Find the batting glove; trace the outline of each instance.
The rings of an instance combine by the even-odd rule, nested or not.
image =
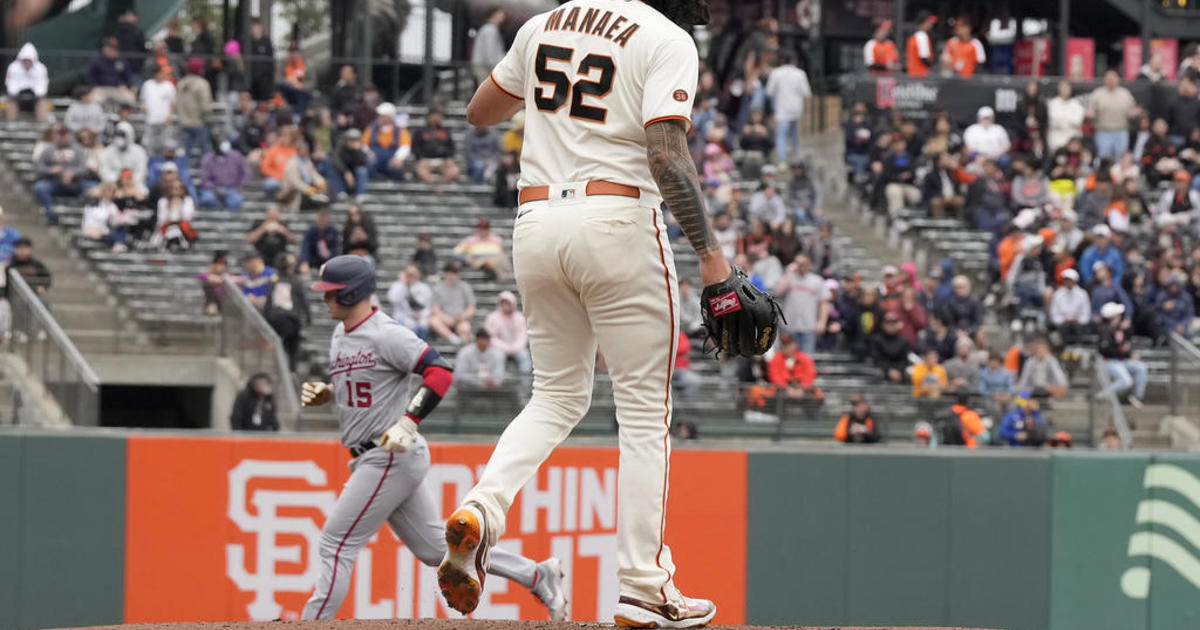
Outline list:
[[[389,453],[404,453],[411,449],[416,438],[419,426],[408,416],[404,416],[383,434],[379,445]]]
[[[302,384],[301,397],[301,402],[303,407],[315,407],[323,405],[327,403],[331,400],[333,391],[329,384],[322,382],[306,382]]]

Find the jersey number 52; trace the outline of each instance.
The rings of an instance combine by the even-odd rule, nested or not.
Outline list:
[[[370,408],[372,405],[371,382],[355,382],[347,380],[347,407]]]
[[[551,68],[551,62],[564,62],[570,67],[575,51],[570,48],[541,44],[536,52],[536,75],[540,83],[552,87],[552,91],[540,86],[535,89],[534,101],[540,111],[554,113],[560,110],[570,98],[571,102],[569,114],[572,118],[604,123],[608,112],[606,108],[584,104],[584,96],[603,98],[612,90],[615,71],[613,59],[609,56],[592,53],[584,57],[578,65],[577,73],[581,78],[572,84],[566,72]],[[599,77],[594,80],[590,76],[599,69]]]

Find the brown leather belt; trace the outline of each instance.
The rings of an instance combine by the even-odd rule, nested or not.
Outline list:
[[[589,196],[604,195],[640,198],[641,193],[639,188],[617,183],[599,180],[588,181],[585,187],[585,195]],[[519,191],[519,204],[531,202],[548,200],[550,187],[543,185],[527,187]]]

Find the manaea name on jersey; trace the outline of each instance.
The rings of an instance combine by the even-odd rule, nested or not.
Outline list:
[[[588,8],[580,17],[581,7],[574,7],[570,9],[560,9],[553,12],[547,19],[544,31],[562,30],[597,36],[610,40],[624,48],[632,36],[640,27],[638,23],[632,22],[622,15],[616,15],[615,20],[613,11],[594,8]]]

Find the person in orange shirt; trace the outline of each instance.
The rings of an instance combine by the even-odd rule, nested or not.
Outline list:
[[[834,432],[834,440],[846,443],[875,443],[880,441],[877,424],[871,413],[870,407],[861,393],[855,393],[851,398],[851,411],[840,418]]]
[[[783,333],[780,337],[780,348],[767,364],[767,380],[793,400],[809,398],[820,402],[823,398],[823,394],[819,388],[813,387],[817,373],[815,364],[810,356],[802,351],[791,334]]]
[[[411,135],[407,127],[407,114],[397,115],[397,109],[392,103],[384,102],[376,107],[377,119],[364,130],[363,143],[368,149],[371,156],[370,169],[372,173],[382,175],[393,180],[403,180],[406,174],[405,165],[411,153],[412,143]]]
[[[947,374],[944,368],[939,362],[939,356],[937,348],[931,348],[925,351],[923,361],[913,366],[911,377],[914,398],[938,398],[949,385]]]
[[[930,32],[939,19],[926,10],[922,10],[917,16],[917,29],[906,41],[906,66],[909,75],[913,77],[923,77],[929,74],[935,63],[935,57]]]
[[[978,65],[986,62],[986,54],[980,41],[971,35],[971,24],[964,18],[959,18],[956,22],[954,28],[955,36],[946,44],[946,53],[951,60],[953,71],[961,77],[972,77]]]
[[[289,53],[285,63],[284,80],[276,87],[295,113],[301,114],[307,109],[313,98],[312,93],[305,88],[307,66],[296,40],[292,40],[289,45]]]
[[[961,445],[968,449],[976,449],[979,443],[986,440],[987,430],[978,413],[968,406],[969,394],[963,393],[956,396],[956,403],[951,407],[950,412],[939,428],[939,443],[946,445]],[[951,420],[951,415],[957,419],[957,428]]]
[[[287,165],[296,154],[297,150],[298,130],[294,127],[289,127],[282,130],[274,143],[264,151],[260,167],[263,178],[263,187],[268,196],[273,199],[277,198],[282,187],[282,182]]]
[[[873,72],[888,73],[895,71],[898,67],[899,61],[899,55],[895,44],[888,38],[892,27],[892,21],[884,20],[877,27],[873,38],[864,45],[864,63],[867,69]]]

